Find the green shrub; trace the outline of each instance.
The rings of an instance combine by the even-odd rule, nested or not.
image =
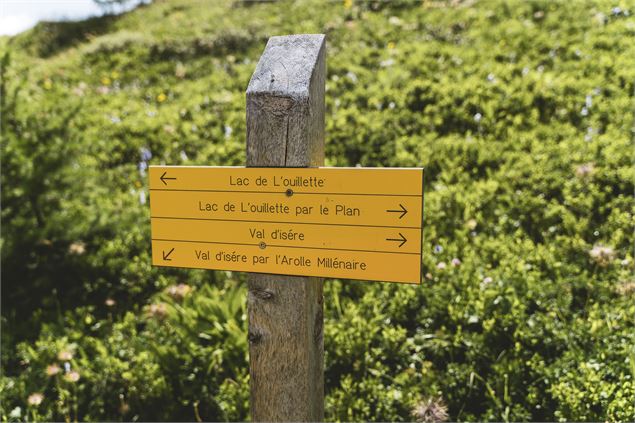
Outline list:
[[[424,279],[421,286],[330,280],[325,283],[325,399],[327,420],[407,421],[431,415],[452,420],[635,421],[635,282],[633,278],[634,170],[632,163],[635,81],[635,9],[626,2],[601,0],[569,3],[540,1],[420,2],[261,2],[158,1],[121,16],[68,25],[47,24],[0,42],[2,53],[2,365],[0,414],[6,421],[97,420],[244,420],[249,418],[244,275],[150,267],[147,165],[244,165],[245,89],[267,38],[273,34],[322,32],[327,34],[326,163],[332,166],[425,166]]]

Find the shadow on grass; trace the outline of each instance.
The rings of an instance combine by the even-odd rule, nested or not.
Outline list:
[[[107,33],[121,16],[130,12],[126,12],[119,14],[109,14],[80,21],[39,22],[33,29],[24,33],[20,34],[13,39],[14,45],[22,48],[34,55],[44,58],[50,57],[84,42],[93,37]],[[143,7],[146,5],[142,3],[137,7]]]

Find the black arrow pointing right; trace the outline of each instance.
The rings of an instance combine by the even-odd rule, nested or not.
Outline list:
[[[402,235],[404,234],[399,233],[400,238],[398,239],[394,239],[388,238],[385,240],[389,241],[400,242],[399,246],[397,247],[401,248],[407,241],[407,239]]]
[[[400,208],[399,210],[386,210],[386,212],[393,213],[401,213],[401,215],[399,217],[400,220],[402,218],[407,214],[408,210],[401,204],[399,204]]]
[[[165,184],[163,185],[167,185],[166,179],[167,180],[175,180],[178,178],[172,177],[166,177],[167,171],[166,171],[161,175],[160,180]]]
[[[167,253],[167,255],[165,251],[162,251],[163,260],[166,261],[171,261],[171,259],[169,257],[174,250],[174,248],[173,248]]]

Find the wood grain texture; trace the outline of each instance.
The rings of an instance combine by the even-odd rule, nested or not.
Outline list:
[[[323,302],[321,278],[296,277],[251,273],[248,278],[249,343],[250,365],[250,402],[252,421],[322,421],[324,413],[323,370]],[[270,167],[309,167],[324,165],[324,141],[325,35],[293,35],[270,38],[253,74],[247,90],[247,165]]]

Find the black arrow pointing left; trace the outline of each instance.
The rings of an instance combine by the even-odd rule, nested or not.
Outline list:
[[[395,238],[388,238],[385,240],[389,241],[400,242],[399,246],[397,247],[401,248],[407,241],[407,239],[402,235],[404,234],[399,233],[400,238],[399,239]]]
[[[175,180],[178,178],[172,177],[166,177],[167,171],[161,175],[160,180],[165,184],[163,185],[167,185],[166,179],[167,180]]]
[[[171,261],[171,257],[170,259],[169,257],[174,250],[174,248],[173,248],[167,253],[167,255],[165,251],[162,251],[163,260],[166,261]]]

